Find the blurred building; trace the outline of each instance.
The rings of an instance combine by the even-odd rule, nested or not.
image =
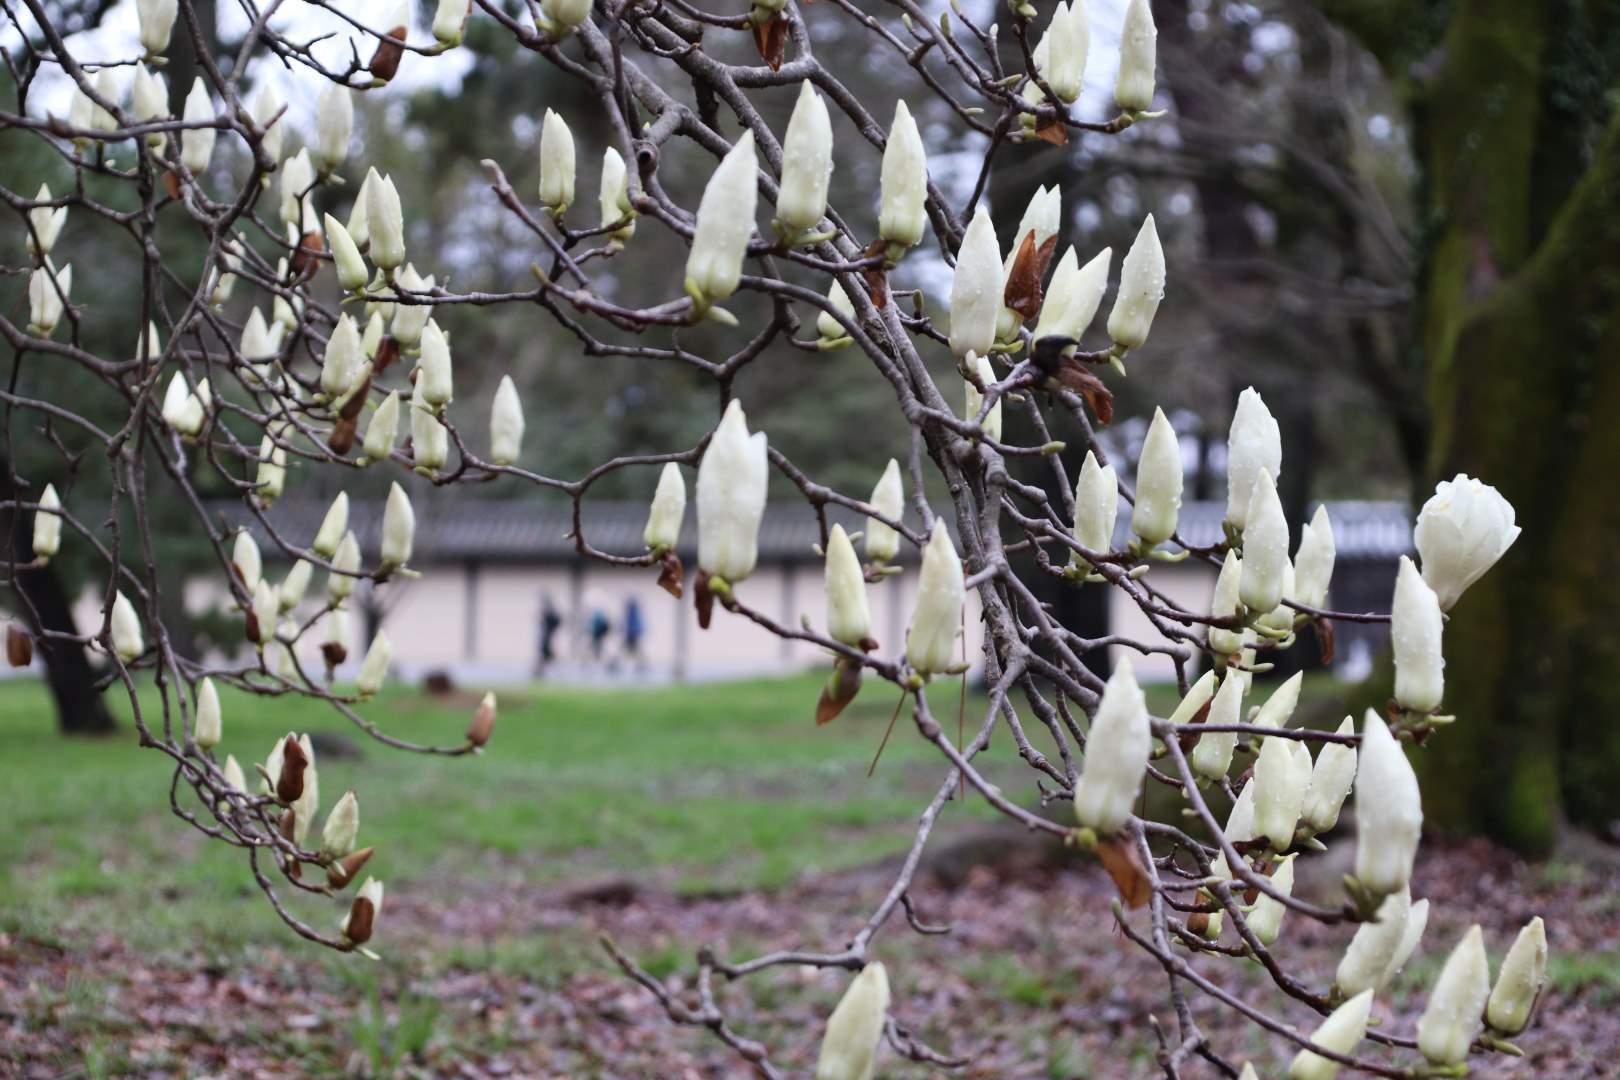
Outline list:
[[[357,590],[351,605],[349,667],[356,663],[376,625],[387,627],[399,676],[412,680],[440,671],[464,682],[515,682],[540,677],[568,682],[708,680],[789,672],[826,663],[821,650],[812,644],[779,638],[751,621],[717,607],[709,630],[697,628],[690,595],[679,601],[658,587],[656,568],[616,566],[578,555],[571,507],[477,500],[437,492],[421,501],[413,566],[422,576]],[[782,626],[825,625],[818,523],[814,511],[803,502],[771,505],[761,526],[759,568],[737,587],[739,598]],[[1347,501],[1328,504],[1339,547],[1332,606],[1350,612],[1388,610],[1397,557],[1410,548],[1410,511],[1400,503]],[[590,547],[617,556],[643,553],[644,503],[587,502],[578,522]],[[898,574],[868,586],[875,634],[885,652],[900,650],[916,589],[916,555],[903,551]],[[1148,580],[1165,597],[1192,610],[1207,610],[1216,569],[1204,561],[1157,564]],[[1384,625],[1338,622],[1335,664],[1348,679],[1363,674],[1387,635]],[[269,514],[270,526],[289,543],[308,543],[327,509],[325,502],[286,501]],[[1182,508],[1180,532],[1194,546],[1219,541],[1222,503],[1198,501]],[[1139,641],[1162,640],[1138,609],[1118,590],[1110,591],[1110,632]],[[350,520],[369,559],[379,549],[381,503],[356,502]],[[188,591],[188,605],[196,612],[221,603],[224,594],[217,582],[198,581]],[[271,533],[255,525],[272,581],[286,571]],[[1132,660],[1144,681],[1174,677],[1164,656]],[[696,557],[695,521],[689,512],[679,552],[690,580]],[[982,641],[975,598],[967,611],[967,656],[976,660]],[[324,575],[317,573],[300,616],[314,615],[322,601]],[[840,508],[828,507],[829,518],[856,532],[865,523]],[[319,671],[317,632],[308,645],[310,663]],[[1128,515],[1122,515],[1116,547],[1125,545]]]

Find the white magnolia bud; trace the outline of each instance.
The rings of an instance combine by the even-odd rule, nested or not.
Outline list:
[[[1168,718],[1168,722],[1173,725],[1188,724],[1206,704],[1210,703],[1216,691],[1216,673],[1212,670],[1204,673],[1196,680]]]
[[[416,522],[412,504],[401,486],[395,481],[391,486],[385,505],[383,522],[380,561],[383,568],[390,569],[405,566],[409,561],[413,551]]]
[[[836,640],[858,648],[872,637],[864,574],[853,546],[841,525],[834,524],[830,531],[825,560],[824,576],[829,635]]]
[[[274,794],[283,768],[285,755],[285,738],[297,739],[290,731],[286,737],[277,739],[264,764],[264,774],[268,779],[260,779],[260,789],[263,794]]]
[[[1257,712],[1253,721],[1253,725],[1280,729],[1286,725],[1297,707],[1302,687],[1303,672],[1297,672],[1276,688],[1266,702]]]
[[[869,499],[869,505],[898,522],[904,514],[904,489],[898,462],[891,457]],[[882,566],[898,554],[900,538],[898,531],[878,519],[868,516],[866,524],[864,543],[866,555],[873,562]]]
[[[161,55],[167,50],[178,11],[178,0],[137,0],[136,6],[139,25],[140,42],[148,55]]]
[[[333,557],[341,540],[348,528],[349,508],[349,498],[346,491],[340,491],[331,504],[311,544],[311,549],[316,555],[329,560]]]
[[[168,119],[168,94],[166,83],[161,74],[154,74],[139,62],[136,66],[132,86],[132,112],[137,123],[149,123]],[[151,132],[145,136],[148,147],[161,148],[167,138],[163,132]]]
[[[240,341],[239,348],[242,358],[250,363],[261,362],[275,356],[279,351],[279,343],[265,320],[261,310],[255,306],[250,312],[244,324],[244,328]]]
[[[328,612],[325,622],[324,644],[335,645],[342,650],[342,655],[346,658],[350,644],[349,619],[348,612],[341,607],[337,607]]]
[[[881,167],[879,232],[882,239],[908,247],[916,245],[921,239],[927,222],[925,207],[928,182],[926,153],[918,129],[903,98],[896,101],[894,118],[885,144]]]
[[[423,398],[423,380],[419,378],[414,388],[410,405],[411,445],[414,467],[429,474],[439,472],[448,461],[448,432],[444,425],[437,417],[433,409]]]
[[[261,441],[255,482],[259,499],[266,507],[281,496],[284,490],[286,473],[286,449],[275,442],[270,436],[266,435]]]
[[[181,156],[183,166],[194,175],[199,176],[207,170],[215,146],[217,131],[212,127],[186,128],[180,132]],[[213,102],[203,79],[198,76],[185,101],[183,119],[187,123],[202,123],[215,121],[215,111]]]
[[[328,247],[333,257],[336,275],[340,286],[347,291],[363,290],[368,280],[369,272],[357,246],[345,227],[330,214],[326,214],[323,218]]]
[[[700,570],[734,584],[750,576],[757,561],[759,529],[765,506],[768,479],[767,442],[764,432],[749,433],[741,403],[734,399],[727,407],[699,464],[697,487]]]
[[[61,509],[60,498],[53,484],[48,483],[39,498],[32,525],[32,550],[35,557],[43,563],[59,552],[62,525],[62,516],[52,511]]]
[[[958,359],[964,359],[971,353],[986,356],[995,341],[997,319],[1001,309],[1002,291],[1001,253],[991,216],[987,208],[980,205],[968,227],[957,253],[950,299],[950,347]]]
[[[1256,784],[1251,779],[1238,794],[1230,811],[1223,832],[1226,839],[1232,843],[1247,842],[1255,839],[1254,812]]]
[[[884,965],[878,961],[866,965],[853,980],[829,1018],[821,1046],[814,1080],[869,1080],[874,1074],[874,1065],[885,1027],[890,993]]]
[[[433,309],[431,304],[398,304],[393,312],[390,330],[397,343],[404,349],[417,349],[420,345],[425,328]],[[425,278],[417,274],[413,266],[408,265],[397,275],[397,283],[401,289],[410,292],[431,292],[435,285],[434,276],[430,275]]]
[[[262,578],[262,558],[260,549],[250,532],[246,528],[237,532],[232,549],[231,564],[246,591],[251,594]]]
[[[983,408],[984,395],[972,381],[963,379],[965,400],[964,419],[976,423]],[[996,381],[996,375],[988,359],[970,352],[964,361],[969,369],[987,387]],[[994,441],[1000,441],[1002,430],[1002,405],[999,397],[985,416],[982,425],[984,435]]]
[[[1074,250],[1070,247],[1059,261],[1044,298],[1034,337],[1058,336],[1080,339],[1093,320],[1106,290],[1112,254],[1112,248],[1105,248],[1082,267],[1078,267]]]
[[[422,402],[436,412],[453,399],[453,368],[451,351],[446,337],[436,321],[430,318],[426,323],[420,338],[419,367],[416,389]]]
[[[109,619],[112,648],[120,660],[127,664],[141,655],[146,650],[140,621],[132,604],[122,592],[118,590],[114,597]]]
[[[1075,3],[1059,3],[1055,5],[1051,20],[1038,48],[1043,52],[1037,59],[1041,74],[1058,99],[1066,104],[1072,104],[1080,95],[1089,50],[1090,34],[1089,19],[1085,0]]]
[[[1122,111],[1128,113],[1142,112],[1151,108],[1155,88],[1156,42],[1157,35],[1149,0],[1129,0],[1121,33],[1120,52],[1114,99]]]
[[[390,391],[379,405],[368,423],[362,447],[362,461],[369,463],[386,460],[392,453],[397,437],[400,406],[398,391]]]
[[[1342,743],[1327,743],[1318,751],[1301,815],[1307,825],[1316,833],[1326,833],[1335,827],[1343,804],[1353,785],[1356,773],[1357,755],[1353,745]],[[1354,735],[1353,718],[1346,716],[1336,732],[1341,735]]]
[[[1245,1062],[1242,1067],[1237,1080],[1258,1080],[1258,1075],[1251,1063]]]
[[[540,164],[539,200],[555,217],[563,214],[574,201],[576,172],[575,144],[570,128],[560,114],[548,108],[543,119],[539,152]]]
[[[1230,768],[1237,740],[1237,732],[1207,732],[1199,735],[1198,743],[1194,746],[1190,763],[1197,775],[1212,780],[1220,780],[1226,776]],[[1206,723],[1210,725],[1232,725],[1241,722],[1241,709],[1245,686],[1243,680],[1229,673],[1222,680],[1211,701]]]
[[[373,178],[377,176],[375,168],[368,168],[352,203],[346,229],[353,242],[359,247],[365,247],[369,241],[369,232],[367,208],[369,200],[369,191]]]
[[[261,576],[252,589],[251,612],[253,617],[255,633],[249,635],[251,639],[261,646],[273,640],[277,617],[280,611],[279,598],[276,588]]]
[[[386,678],[391,662],[392,657],[390,640],[385,630],[379,629],[372,641],[362,662],[357,678],[357,689],[361,696],[370,697],[379,692]]]
[[[1264,614],[1275,609],[1284,597],[1284,572],[1288,565],[1289,533],[1287,520],[1271,474],[1262,468],[1256,478],[1249,507],[1248,519],[1243,531],[1242,573],[1239,594],[1244,605],[1252,612]]]
[[[368,877],[358,892],[349,912],[344,915],[339,924],[340,933],[344,940],[356,946],[362,945],[371,938],[376,921],[380,918],[384,894],[383,883]],[[368,912],[370,917],[361,917],[360,923],[355,921],[362,911]],[[375,954],[361,948],[362,953],[375,958]]]
[[[1480,1030],[1482,1017],[1490,991],[1489,965],[1480,926],[1476,924],[1470,928],[1448,957],[1435,983],[1427,1006],[1417,1025],[1418,1048],[1430,1062],[1437,1065],[1453,1065],[1465,1062],[1474,1039]]]
[[[234,755],[228,755],[222,773],[227,785],[234,790],[245,794],[247,789],[245,776],[241,767]]]
[[[1030,239],[1036,253],[1059,232],[1061,221],[1061,190],[1056,184],[1049,188],[1040,186],[1031,198],[1013,235],[1002,265],[1001,295],[1003,299],[1025,240]],[[1022,314],[1004,305],[999,307],[996,334],[997,341],[1010,342],[1015,338],[1017,329],[1023,322]]]
[[[251,106],[251,116],[254,124],[264,130],[262,144],[272,163],[279,163],[283,148],[285,125],[282,121],[284,117],[284,102],[273,85],[267,82],[258,89]]]
[[[1282,452],[1279,426],[1260,395],[1252,386],[1240,393],[1229,430],[1227,464],[1227,501],[1225,521],[1238,530],[1243,529],[1248,521],[1250,502],[1259,473],[1266,470],[1274,481],[1280,476]]]
[[[1074,806],[1078,823],[1106,837],[1117,833],[1127,822],[1142,785],[1152,741],[1145,697],[1137,682],[1129,660],[1122,657],[1108,681],[1090,727],[1081,774],[1074,788]]]
[[[742,264],[753,229],[757,194],[757,159],[752,131],[745,131],[715,169],[700,200],[693,239],[686,267],[686,291],[706,304],[724,300],[735,291],[740,277]]]
[[[543,18],[543,28],[554,37],[566,36],[587,19],[591,12],[592,0],[540,0]]]
[[[1258,625],[1280,634],[1287,634],[1293,631],[1295,614],[1294,610],[1280,602],[1258,620]],[[1289,598],[1295,596],[1295,577],[1292,563],[1285,558],[1282,567],[1282,584],[1280,593],[1281,597]]]
[[[168,385],[161,411],[161,417],[168,426],[183,436],[194,437],[201,431],[205,418],[205,406],[200,396],[192,391],[181,372],[176,372]],[[199,391],[206,384],[199,382]]]
[[[31,230],[27,238],[27,249],[35,255],[48,255],[53,248],[67,218],[68,210],[66,206],[55,208],[47,206],[39,206],[27,211]],[[42,183],[35,197],[35,202],[43,203],[51,201],[53,197],[48,184]]]
[[[1311,765],[1308,751],[1296,740],[1280,736],[1262,737],[1254,769],[1255,805],[1255,832],[1258,837],[1266,837],[1274,851],[1285,851],[1292,845],[1305,793],[1310,781]],[[1296,752],[1296,748],[1305,753],[1302,761]]]
[[[687,500],[686,484],[679,465],[668,461],[661,470],[644,531],[644,541],[648,548],[657,553],[674,549],[678,542],[684,518]]]
[[[306,560],[299,558],[289,570],[278,589],[279,608],[281,612],[290,612],[303,601],[314,567]]]
[[[1169,539],[1176,530],[1182,498],[1183,480],[1181,451],[1177,435],[1161,409],[1156,408],[1142,447],[1136,473],[1136,498],[1132,518],[1132,529],[1147,545],[1152,546]]]
[[[1354,872],[1363,887],[1376,895],[1387,895],[1407,886],[1420,837],[1423,817],[1418,781],[1402,747],[1375,712],[1369,708],[1364,718],[1355,788],[1357,824],[1357,846]]]
[[[509,465],[517,461],[520,453],[525,424],[522,406],[513,381],[507,374],[498,385],[492,404],[490,424],[491,461],[498,465]]]
[[[630,199],[626,163],[617,149],[608,146],[604,151],[599,190],[599,205],[602,226],[607,226],[628,218],[624,225],[614,230],[610,235],[615,241],[625,241],[631,238],[635,230],[635,213]]]
[[[345,86],[328,81],[317,102],[317,139],[314,151],[314,162],[322,176],[329,174],[342,165],[348,157],[353,127],[353,92]]]
[[[435,39],[447,47],[457,47],[462,41],[465,25],[470,13],[471,0],[439,0],[431,30]]]
[[[367,192],[366,224],[371,261],[387,275],[405,262],[405,245],[403,216],[398,192],[390,177],[370,176]],[[457,4],[462,0],[444,0],[449,4]]]
[[[1153,215],[1149,213],[1123,262],[1118,292],[1108,320],[1108,332],[1113,342],[1126,348],[1138,348],[1146,342],[1153,321],[1163,296],[1166,278],[1165,262]],[[1133,0],[1133,9],[1138,4],[1146,7],[1146,0]]]
[[[1423,578],[1438,597],[1442,610],[1450,610],[1467,588],[1492,568],[1522,532],[1515,524],[1515,509],[1494,487],[1460,473],[1454,479],[1437,484],[1435,493],[1421,508],[1414,531],[1414,543],[1421,557]]]
[[[1211,603],[1211,616],[1219,618],[1228,618],[1236,616],[1239,605],[1239,596],[1242,574],[1242,561],[1235,550],[1228,550],[1217,578]],[[1211,626],[1206,633],[1209,648],[1220,655],[1232,656],[1242,649],[1243,633],[1242,629],[1226,629]]]
[[[337,323],[327,342],[323,357],[320,382],[321,389],[334,403],[351,392],[363,376],[364,360],[358,328],[352,316],[345,314],[339,316]]]
[[[1547,960],[1547,945],[1543,920],[1536,915],[1520,932],[1504,960],[1488,1002],[1486,1014],[1489,1025],[1496,1032],[1509,1036],[1519,1034],[1527,1025],[1532,1007],[1544,984]]]
[[[323,828],[319,852],[330,859],[340,859],[354,851],[359,825],[359,812],[357,796],[353,790],[348,790],[337,802],[329,813]]]
[[[28,293],[29,305],[29,331],[39,336],[50,337],[59,323],[64,310],[64,299],[70,298],[73,276],[71,265],[65,265],[55,273],[53,282],[50,266],[46,265],[34,270],[29,279]]]
[[[1283,902],[1262,891],[1258,896],[1252,911],[1246,918],[1247,926],[1262,945],[1269,946],[1275,943],[1280,935],[1281,925],[1287,909]],[[1280,861],[1270,878],[1270,885],[1284,896],[1291,896],[1294,880],[1294,863],[1296,856],[1290,855]]]
[[[821,339],[820,345],[821,349],[840,348],[851,343],[843,324],[827,311],[822,310],[817,313],[816,327]],[[847,317],[853,317],[854,313],[853,305],[841,283],[834,277],[827,294],[829,302],[839,312]]]
[[[1391,611],[1391,639],[1395,665],[1394,698],[1402,707],[1420,713],[1432,712],[1442,702],[1444,687],[1444,660],[1442,648],[1443,617],[1439,600],[1407,556],[1400,557]]]
[[[374,361],[385,330],[384,321],[380,313],[372,312],[361,335],[361,352],[367,361]]]
[[[1092,552],[1101,553],[1112,550],[1119,495],[1116,471],[1112,465],[1105,467],[1100,466],[1093,451],[1088,450],[1078,478],[1075,495],[1074,537],[1079,544]],[[1079,555],[1071,552],[1070,563],[1079,566],[1086,565]]]
[[[832,149],[832,132],[827,106],[810,81],[802,82],[794,110],[790,119],[782,147],[783,161],[781,180],[776,207],[776,219],[786,234],[795,235],[811,230],[821,221],[826,209],[828,187],[833,166]]]
[[[907,634],[907,661],[914,670],[926,676],[952,668],[956,640],[960,631],[965,595],[965,585],[962,566],[943,520],[937,519],[924,549],[914,608]]]
[[[222,736],[221,706],[217,690],[211,678],[205,677],[197,684],[193,732],[193,740],[200,749],[207,750],[218,744]]]
[[[1384,986],[1385,974],[1396,954],[1405,931],[1412,905],[1408,889],[1403,888],[1385,897],[1377,909],[1375,921],[1360,923],[1336,970],[1335,984],[1343,995],[1352,996],[1364,991],[1375,992]]]
[[[1357,994],[1342,1004],[1312,1033],[1311,1041],[1324,1049],[1346,1056],[1351,1054],[1364,1036],[1370,1012],[1373,995],[1369,989]],[[1334,1080],[1340,1070],[1339,1063],[1308,1050],[1301,1050],[1290,1065],[1289,1080]]]
[[[1336,555],[1336,543],[1326,506],[1319,505],[1310,521],[1302,531],[1300,544],[1294,560],[1295,581],[1294,586],[1294,599],[1307,606],[1317,608],[1325,606]]]
[[[327,588],[328,597],[335,604],[340,603],[352,593],[356,579],[353,575],[361,568],[361,553],[357,538],[352,531],[346,531],[343,536],[331,560],[334,570],[329,573]]]
[[[1400,944],[1382,976],[1380,987],[1386,985],[1396,977],[1413,954],[1421,940],[1426,926],[1430,905],[1427,898],[1412,903],[1402,935]]]

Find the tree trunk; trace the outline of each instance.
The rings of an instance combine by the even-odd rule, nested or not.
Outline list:
[[[8,538],[16,567],[11,586],[19,617],[26,622],[35,640],[35,650],[45,664],[47,681],[56,707],[59,732],[64,734],[103,735],[116,731],[114,721],[95,685],[95,673],[84,645],[45,636],[45,631],[77,634],[68,593],[56,568],[50,564],[36,568],[24,567],[32,558],[32,514],[13,509],[0,512],[0,518],[5,518],[2,535]],[[0,500],[30,499],[29,493],[20,493],[8,462],[0,461]]]
[[[1413,91],[1413,144],[1422,170],[1421,217],[1431,225],[1418,282],[1418,329],[1433,423],[1427,462],[1430,483],[1464,471],[1496,486],[1515,507],[1523,533],[1504,559],[1465,595],[1446,624],[1446,710],[1458,718],[1420,754],[1427,819],[1453,830],[1482,832],[1532,854],[1549,850],[1561,820],[1611,829],[1620,808],[1620,584],[1620,501],[1609,488],[1620,457],[1620,373],[1613,360],[1620,355],[1620,118],[1604,115],[1616,75],[1604,65],[1617,40],[1615,18],[1594,4],[1475,0],[1457,4],[1446,23],[1431,80]],[[1392,73],[1410,66],[1385,42],[1380,57]]]

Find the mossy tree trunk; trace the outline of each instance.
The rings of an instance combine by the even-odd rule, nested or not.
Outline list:
[[[1484,833],[1530,853],[1547,851],[1562,820],[1609,829],[1620,816],[1620,364],[1620,115],[1612,111],[1620,47],[1620,14],[1600,3],[1471,0],[1421,6],[1394,37],[1382,2],[1347,2],[1337,12],[1407,86],[1425,232],[1417,289],[1417,329],[1432,425],[1426,465],[1429,483],[1464,472],[1494,484],[1515,507],[1524,533],[1506,558],[1459,601],[1446,628],[1447,708],[1458,721],[1432,739],[1421,757],[1427,818],[1443,828]]]

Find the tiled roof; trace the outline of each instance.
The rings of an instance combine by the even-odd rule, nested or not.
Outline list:
[[[575,557],[571,506],[566,503],[473,499],[424,493],[417,501],[416,562],[507,561],[564,561]],[[1398,502],[1341,501],[1328,503],[1340,560],[1390,560],[1410,550],[1411,520],[1409,508]],[[814,512],[804,502],[771,503],[760,530],[760,559],[767,562],[812,560],[819,537]],[[621,555],[640,555],[647,510],[645,503],[586,501],[581,516],[587,541],[598,550]],[[329,506],[325,501],[290,499],[276,503],[268,515],[273,527],[292,543],[307,542],[318,528]],[[1203,547],[1219,541],[1224,504],[1213,501],[1189,502],[1181,508],[1179,532],[1192,544]],[[350,522],[365,551],[376,551],[380,538],[382,502],[357,500],[351,507]],[[696,548],[695,512],[689,509],[681,536],[680,553],[690,563]],[[829,519],[852,531],[864,527],[864,519],[841,507],[828,507]],[[1128,534],[1129,508],[1122,505],[1115,543],[1122,547]],[[243,522],[243,511],[237,506],[220,507],[222,518]],[[915,558],[913,551],[903,545],[901,559]]]

